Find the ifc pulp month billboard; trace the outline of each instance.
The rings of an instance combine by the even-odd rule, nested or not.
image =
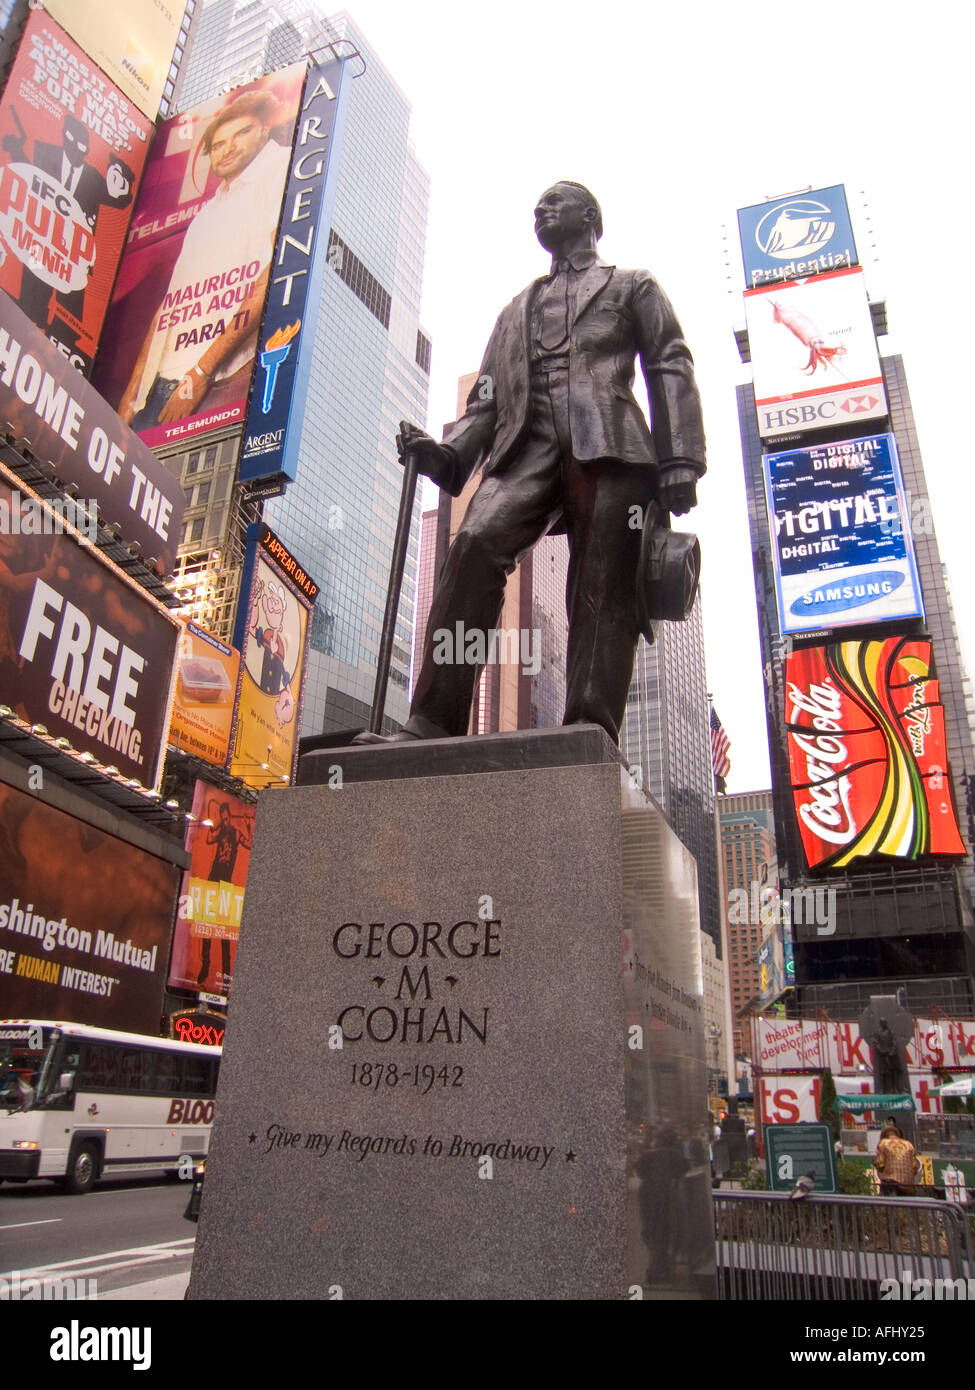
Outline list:
[[[0,832],[5,848],[0,857],[0,1017],[61,1019],[158,1036],[179,872],[175,866],[43,802],[39,797],[0,783]]]
[[[765,439],[798,434],[820,429],[859,425],[889,415],[862,271],[855,268],[746,291],[744,296],[760,436]]]
[[[856,266],[858,262],[844,187],[838,186],[792,194],[738,210],[738,219],[746,283],[750,288]]]
[[[94,381],[107,400],[151,448],[178,443],[243,420],[255,362],[258,332],[270,280],[282,200],[292,156],[292,142],[305,76],[304,62],[281,70],[160,123],[135,211],[106,323],[106,338],[115,348],[99,358]]]
[[[56,532],[61,520],[35,502],[45,531],[0,526],[0,590],[4,619],[0,627],[0,698],[25,724],[42,724],[52,738],[66,738],[76,753],[84,753],[151,789],[157,786],[162,766],[178,625],[168,610],[91,547],[83,546],[73,534]],[[16,517],[22,506],[22,495],[0,477],[0,517]]]
[[[96,350],[152,132],[151,122],[46,13],[36,9],[29,18],[0,103],[0,286],[79,369],[88,373]]]
[[[845,866],[858,857],[875,855],[914,860],[927,855],[965,855],[952,801],[945,735],[944,712],[932,666],[932,648],[929,640],[898,635],[884,640],[847,642],[790,653],[786,663],[785,716],[792,792],[799,831],[809,868]]]
[[[923,606],[895,437],[886,434],[769,454],[763,458],[781,633],[790,634],[911,617],[923,617]]]

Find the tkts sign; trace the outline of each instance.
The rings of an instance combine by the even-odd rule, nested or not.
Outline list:
[[[944,714],[932,669],[931,642],[894,636],[884,641],[856,641],[798,651],[787,658],[785,708],[792,791],[798,825],[809,867],[842,866],[859,857],[874,855],[912,859],[931,854],[965,855],[951,799],[945,739]]]

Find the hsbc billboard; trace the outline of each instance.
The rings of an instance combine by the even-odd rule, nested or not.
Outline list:
[[[746,291],[744,296],[760,437],[764,439],[794,437],[824,429],[851,428],[888,417],[889,413],[862,270],[852,268]]]

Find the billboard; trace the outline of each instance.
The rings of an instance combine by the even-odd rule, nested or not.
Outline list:
[[[255,807],[198,779],[195,786],[192,814],[195,818],[187,830],[186,847],[192,861],[181,885],[169,980],[170,986],[227,995],[231,984],[253,834]]]
[[[753,1020],[753,1054],[756,1070],[781,1072],[831,1069],[834,1075],[859,1077],[872,1073],[871,1049],[861,1036],[857,1024],[817,1020],[776,1019],[764,1017]],[[975,1020],[915,1018],[914,1035],[905,1048],[906,1061],[911,1072],[975,1067]]]
[[[854,427],[889,415],[862,271],[855,268],[746,291],[744,297],[760,436],[764,438],[801,434],[825,428]]]
[[[13,787],[0,783],[0,832],[6,849],[0,857],[0,1013],[8,1017],[63,1019],[132,1032],[159,1035],[170,936],[180,871],[175,866],[108,834]]]
[[[105,326],[114,351],[100,353],[94,380],[108,401],[151,448],[184,442],[243,420],[253,372],[258,332],[272,269],[276,237],[305,72],[304,62],[281,70],[160,123],[134,214]]]
[[[86,753],[151,789],[157,786],[163,758],[178,625],[170,613],[97,552],[81,545],[73,535],[0,528],[0,591],[4,607],[0,636],[0,697],[26,724],[42,724],[52,738],[66,737],[76,753]],[[19,503],[14,490],[0,478],[0,517],[14,513]]]
[[[37,9],[30,14],[0,105],[0,286],[81,372],[90,372],[152,133],[152,124],[48,15]]]
[[[923,605],[896,442],[891,433],[765,455],[764,467],[781,633],[787,634],[923,616]]]
[[[259,366],[246,423],[240,459],[239,481],[254,482],[269,479],[293,480],[296,475],[303,412],[291,413],[294,398],[303,399],[309,381],[339,158],[344,109],[342,81],[345,63],[333,61],[309,69],[275,255],[275,266],[259,340]]]
[[[152,119],[157,115],[185,8],[185,0],[126,0],[122,24],[116,0],[44,0],[44,8],[76,41],[131,102]]]
[[[945,737],[944,712],[932,666],[932,648],[930,641],[899,635],[884,640],[854,641],[793,652],[786,658],[785,716],[792,792],[796,818],[809,868],[845,866],[858,857],[877,855],[913,861],[927,855],[965,855],[952,803]]]
[[[192,622],[185,621],[177,661],[177,678],[169,730],[168,744],[222,768],[227,761],[239,669],[240,653]]]
[[[737,210],[746,284],[751,288],[855,266],[858,262],[844,187],[839,185],[793,194]]]
[[[298,753],[297,738],[305,673],[311,611],[318,588],[271,529],[263,523],[257,523],[249,537],[234,639],[242,654],[229,771],[250,785],[260,787],[293,779]]]
[[[77,488],[80,502],[94,501],[104,522],[118,525],[125,543],[138,542],[145,562],[165,578],[175,563],[185,499],[179,480],[166,469],[88,383],[6,295],[0,294],[0,418],[27,440],[34,455],[52,463],[61,482]]]

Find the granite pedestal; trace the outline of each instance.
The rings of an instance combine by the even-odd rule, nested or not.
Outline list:
[[[259,806],[190,1292],[191,1299],[609,1299],[712,1296],[715,1287],[695,864],[656,806],[637,788],[602,730],[582,728],[323,752],[305,758],[300,787],[264,794]]]

